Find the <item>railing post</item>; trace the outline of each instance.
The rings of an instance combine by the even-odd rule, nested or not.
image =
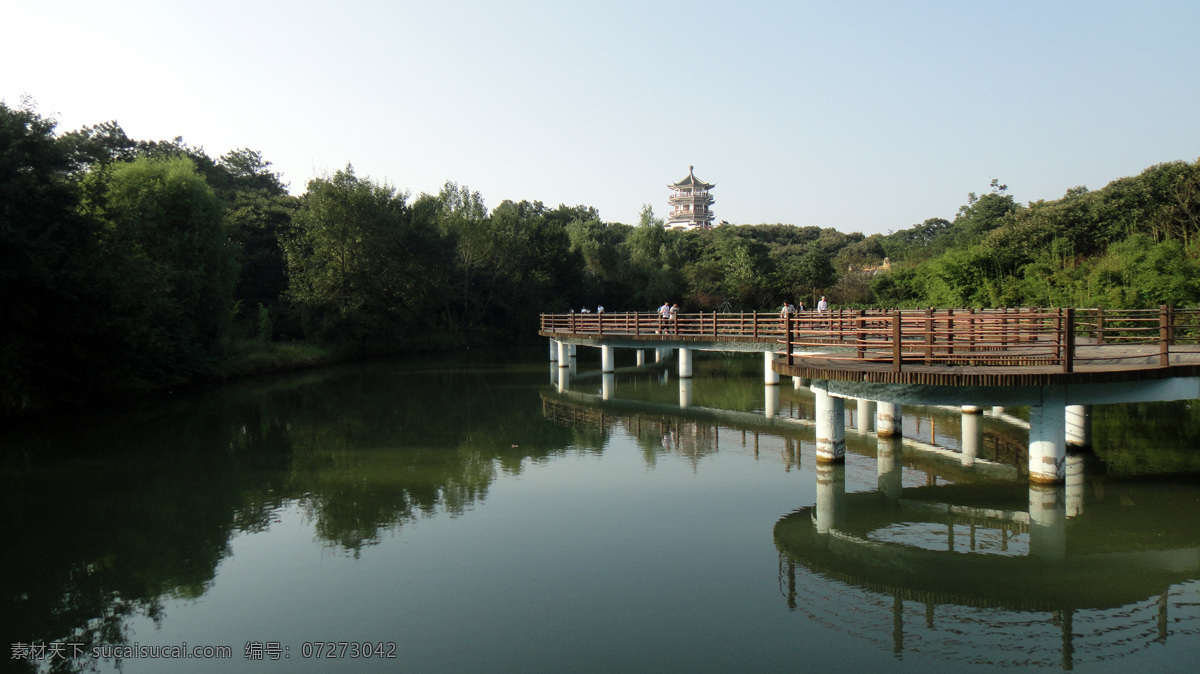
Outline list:
[[[857,356],[861,361],[865,356],[864,313],[862,309],[855,312],[856,317],[855,321],[856,327],[855,337],[857,345]]]
[[[754,338],[758,338],[758,317],[759,311],[755,310],[752,316],[752,333]]]
[[[1105,317],[1103,308],[1097,308],[1096,329],[1096,334],[1095,338],[1097,344],[1104,344],[1105,321]]]
[[[636,336],[640,335],[640,312],[634,312],[634,335]]]
[[[603,323],[604,313],[597,313],[596,318],[597,316],[597,333],[603,336]]]
[[[933,335],[933,317],[934,309],[931,307],[925,311],[924,331],[925,353],[925,364],[930,366],[932,359],[934,338]]]
[[[955,335],[954,328],[954,309],[947,309],[947,353],[946,364],[953,364],[954,344]]]
[[[1160,365],[1167,367],[1170,363],[1171,314],[1171,306],[1167,305],[1160,305],[1160,318],[1159,316],[1160,330],[1159,342],[1160,350]]]
[[[1065,352],[1063,356],[1063,372],[1069,373],[1073,372],[1075,345],[1075,310],[1072,306],[1065,309],[1065,324],[1064,328],[1065,332]]]
[[[786,337],[786,361],[789,366],[794,365],[793,350],[793,337],[791,316],[789,315],[784,318]]]
[[[893,372],[900,372],[902,367],[902,313],[898,309],[892,312],[893,342]]]

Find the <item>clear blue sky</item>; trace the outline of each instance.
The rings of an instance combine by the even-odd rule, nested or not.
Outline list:
[[[183,139],[215,156],[240,147],[256,148],[300,194],[308,180],[353,163],[356,172],[412,192],[435,192],[449,179],[481,192],[489,208],[508,198],[596,206],[604,220],[635,223],[643,203],[665,215],[668,184],[686,176],[689,164],[703,181],[716,182],[714,210],[719,221],[827,226],[870,234],[907,227],[931,217],[952,218],[969,191],[986,192],[991,177],[1007,184],[1018,202],[1057,198],[1074,185],[1096,188],[1160,162],[1200,158],[1200,2],[1194,0],[1123,2],[664,2],[254,1],[162,2],[50,0],[8,3],[0,30],[0,97],[14,107],[26,93],[65,131],[114,118],[136,140]]]

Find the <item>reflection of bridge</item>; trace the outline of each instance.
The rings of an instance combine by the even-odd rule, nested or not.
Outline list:
[[[917,398],[932,404],[955,404],[976,412],[984,405],[1026,405],[1030,406],[1028,472],[1032,482],[1057,483],[1065,480],[1066,445],[1090,443],[1089,405],[1114,401],[1200,399],[1200,310],[1161,309],[1150,311],[1106,312],[1098,309],[803,312],[782,317],[774,314],[687,314],[665,321],[652,314],[542,315],[540,334],[551,339],[551,359],[567,368],[576,345],[600,347],[602,373],[615,372],[615,348],[637,349],[638,365],[644,364],[646,350],[652,348],[659,362],[677,348],[680,380],[691,378],[693,350],[763,352],[766,385],[778,385],[780,373],[815,382],[818,460],[832,462],[844,461],[845,439],[841,423],[846,398],[876,406],[876,431],[885,437],[902,433],[903,404]]]
[[[1108,483],[1105,496],[1090,499],[1084,514],[1081,482],[1065,486],[959,485],[897,489],[881,463],[880,491],[845,494],[843,467],[821,463],[817,476],[817,504],[784,517],[775,525],[775,541],[780,553],[780,584],[789,606],[831,627],[877,641],[888,636],[896,653],[911,651],[952,659],[1001,664],[1060,664],[1065,670],[1082,660],[1098,660],[1138,650],[1180,634],[1195,633],[1200,624],[1199,606],[1181,591],[1200,574],[1200,537],[1195,528],[1200,509],[1194,498],[1171,498],[1169,484],[1132,480]],[[1163,518],[1161,509],[1131,509],[1128,503],[1151,501],[1171,505],[1172,517]],[[824,583],[802,577],[810,574],[827,579]]]

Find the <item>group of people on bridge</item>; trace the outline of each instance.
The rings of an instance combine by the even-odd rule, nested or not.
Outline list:
[[[798,305],[792,305],[785,300],[780,311],[781,318],[786,318],[788,315],[805,311],[805,308],[802,300],[798,302]],[[828,310],[829,306],[825,296],[821,296],[816,308],[817,312],[824,312]]]

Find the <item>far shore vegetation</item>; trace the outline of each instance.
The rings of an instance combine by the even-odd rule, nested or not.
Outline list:
[[[1092,306],[1116,309],[1200,303],[1200,160],[1164,162],[1095,190],[1075,186],[1057,200],[1020,203],[999,179],[967,198],[952,220],[932,218],[920,223],[880,223],[889,234],[844,233],[829,227],[784,224],[724,225],[704,231],[670,231],[647,205],[636,224],[605,222],[594,207],[505,200],[489,209],[479,193],[449,181],[438,194],[414,194],[355,172],[352,166],[309,182],[303,194],[293,195],[260,152],[238,148],[215,158],[181,140],[133,140],[113,121],[62,133],[28,101],[16,107],[0,106],[0,417],[96,400],[102,396],[312,366],[359,357],[528,342],[535,338],[538,314],[604,306],[607,311],[651,311],[669,300],[685,311],[777,310],[784,300],[811,308],[822,294],[836,307],[947,307]]]

